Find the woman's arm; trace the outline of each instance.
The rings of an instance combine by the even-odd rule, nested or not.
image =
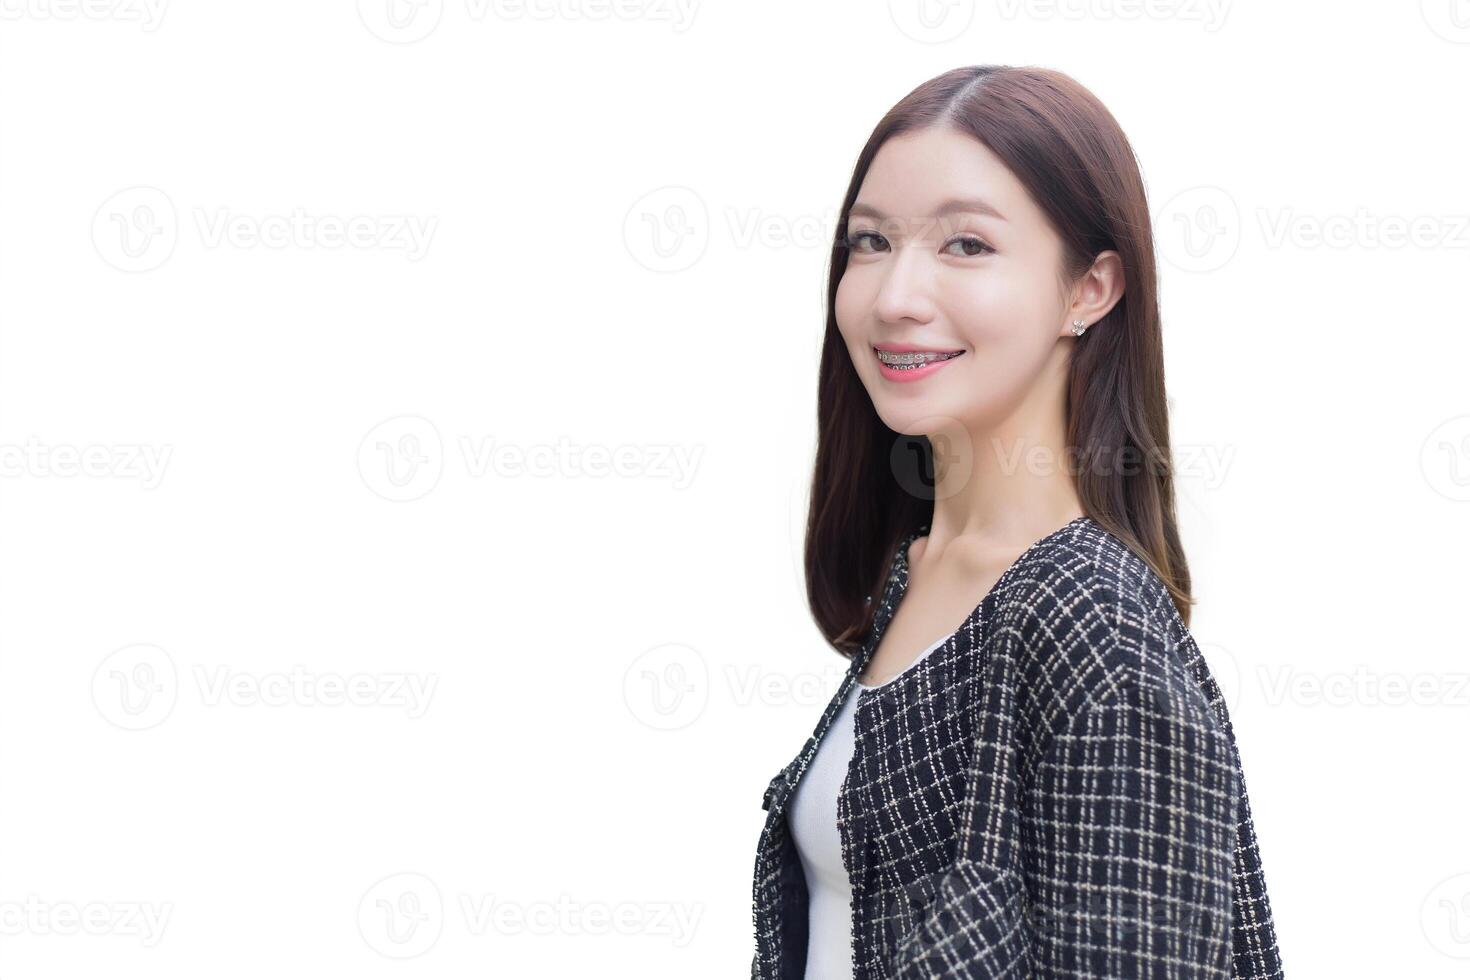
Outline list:
[[[1191,691],[1171,669],[1161,630],[1114,631],[1109,648],[1072,661],[1121,665],[1075,709],[1028,767],[1026,743],[1013,731],[1015,685],[1048,677],[1058,698],[1077,691],[1065,657],[1051,653],[1026,667],[1003,655],[991,661],[977,694],[979,732],[966,793],[959,860],[902,920],[913,923],[897,944],[894,976],[977,978],[1229,978],[1233,862],[1239,786],[1229,738],[1197,690]]]
[[[1226,735],[1183,708],[1177,694],[1161,686],[1125,686],[1111,701],[1086,707],[1051,745],[1026,786],[1021,856],[1029,903],[1026,927],[1030,977],[1228,978],[1238,780]]]

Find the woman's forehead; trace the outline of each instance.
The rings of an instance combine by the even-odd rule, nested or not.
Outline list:
[[[879,149],[865,175],[850,215],[864,215],[876,218],[936,218],[951,214],[970,213],[997,220],[1018,221],[1026,215],[1029,200],[1024,187],[994,153],[972,137],[946,129],[930,129],[891,138]]]

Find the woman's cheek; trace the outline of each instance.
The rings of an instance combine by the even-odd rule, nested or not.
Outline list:
[[[850,347],[857,340],[856,332],[861,321],[856,305],[855,288],[849,277],[845,275],[840,281],[834,301],[834,307],[839,331]]]

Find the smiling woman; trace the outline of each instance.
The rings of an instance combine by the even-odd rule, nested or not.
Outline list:
[[[753,979],[912,978],[1280,978],[1283,974],[1238,750],[1225,702],[1188,628],[1192,587],[1175,517],[1151,223],[1137,162],[1114,118],[1082,85],[1053,70],[985,66],[955,69],[920,86],[884,116],[858,157],[834,239],[818,391],[819,431],[805,552],[809,604],[820,630],[851,665],[799,755],[770,781],[755,866]]]

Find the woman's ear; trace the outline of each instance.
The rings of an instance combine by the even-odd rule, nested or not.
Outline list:
[[[1084,329],[1090,327],[1107,315],[1121,298],[1124,290],[1124,281],[1122,259],[1117,251],[1107,249],[1096,256],[1091,266],[1074,285],[1072,293],[1072,302],[1067,311],[1062,332],[1069,335],[1076,333],[1073,327],[1074,322],[1080,321]]]

